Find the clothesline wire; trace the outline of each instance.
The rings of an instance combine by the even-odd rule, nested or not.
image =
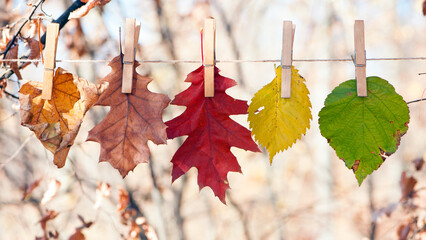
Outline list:
[[[279,63],[282,61],[279,59],[259,59],[257,60],[216,60],[216,63],[265,63],[270,62],[275,63]],[[172,64],[183,63],[202,63],[202,60],[135,60],[141,63],[168,63]],[[294,62],[353,62],[353,58],[337,58],[335,59],[293,59]],[[426,60],[426,57],[401,57],[399,58],[367,58],[366,61],[403,61],[422,60]],[[74,63],[107,63],[111,61],[109,60],[84,59],[77,60],[63,59],[59,59],[55,62]],[[41,62],[40,58],[36,60],[24,59],[0,59],[0,62]]]

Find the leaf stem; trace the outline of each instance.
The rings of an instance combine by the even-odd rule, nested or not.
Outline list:
[[[426,99],[426,98],[422,98],[420,99],[419,99],[407,102],[407,104],[416,103],[416,102],[425,101]]]

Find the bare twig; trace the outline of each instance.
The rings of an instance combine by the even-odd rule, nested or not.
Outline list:
[[[70,13],[81,7],[87,3],[83,2],[79,1],[81,0],[75,0],[72,5],[66,9],[64,13],[58,18],[53,21],[53,23],[58,23],[59,25],[59,30],[61,30],[69,20],[69,17]],[[46,37],[46,32],[41,38],[41,42],[44,46],[45,43]]]
[[[172,59],[176,59],[177,55],[175,51],[176,47],[174,40],[175,38],[171,30],[170,29],[169,24],[165,15],[164,16],[161,0],[152,0],[154,1],[157,15],[157,19],[159,26],[161,34],[162,40],[164,42],[167,44],[167,49],[169,52]],[[181,74],[181,70],[179,66],[178,65],[174,65],[174,67],[176,71],[178,76],[182,75]]]
[[[237,41],[236,40],[233,34],[233,26],[230,24],[234,21],[230,21],[227,16],[222,6],[215,1],[212,1],[219,13],[224,25],[229,38],[231,42],[232,48],[234,52],[236,59],[240,59],[240,52]],[[246,85],[244,79],[243,75],[243,71],[241,65],[236,65],[239,78],[239,85],[243,87]],[[234,11],[238,13],[240,11]]]
[[[160,237],[165,238],[166,238],[167,234],[166,233],[166,226],[167,222],[165,221],[164,216],[163,204],[164,200],[157,182],[157,179],[154,167],[154,163],[150,156],[149,163],[149,164],[151,175],[153,185],[152,198],[154,202],[157,206],[159,210],[160,222],[159,226],[157,231]]]
[[[19,99],[19,96],[17,96],[7,91],[4,91],[4,92],[6,95],[15,99]]]
[[[426,99],[426,98],[421,98],[423,99],[419,99],[407,102],[407,104],[416,103],[416,102],[425,101]]]
[[[0,122],[6,121],[7,120],[15,116],[18,112],[16,111],[14,112],[8,116],[3,119],[0,120]]]
[[[371,220],[370,239],[371,240],[375,240],[376,232],[376,221],[373,220],[374,216],[373,216],[376,210],[375,204],[374,201],[374,187],[373,176],[370,176],[369,180],[368,178],[368,190],[369,204]]]
[[[244,211],[239,204],[235,201],[231,195],[231,194],[228,193],[227,196],[229,202],[232,207],[234,207],[240,217],[244,231],[245,238],[246,240],[250,240],[252,239],[250,234],[248,221],[246,215]]]
[[[15,158],[31,139],[32,136],[34,136],[34,133],[33,133],[29,135],[17,150],[7,159],[0,164],[0,168],[1,170],[4,166]]]
[[[186,185],[187,187],[187,175],[184,175],[180,178],[182,179],[182,183],[180,188],[174,191],[173,191],[177,199],[174,211],[177,226],[179,231],[178,231],[177,235],[178,239],[182,240],[186,239],[185,235],[184,226],[184,222],[185,220],[182,214],[183,193],[185,188]]]
[[[6,48],[0,55],[0,56],[3,55],[5,56],[12,47],[20,33],[23,28],[31,19],[37,9],[45,0],[39,0],[36,4],[32,5],[33,10],[31,12],[25,20],[21,25],[18,30],[14,35],[11,41],[10,40]]]
[[[128,208],[133,209],[136,211],[136,215],[139,216],[145,217],[145,214],[144,214],[139,206],[135,200],[133,196],[133,192],[129,190],[128,189],[129,203]],[[146,232],[142,231],[139,233],[140,235],[139,237],[143,240],[148,239],[146,235],[145,237],[145,233]]]

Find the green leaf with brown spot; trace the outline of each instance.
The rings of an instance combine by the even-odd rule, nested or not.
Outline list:
[[[368,77],[367,81],[368,97],[357,97],[356,80],[349,80],[341,84],[332,91],[325,100],[325,105],[321,110],[319,114],[319,122],[321,134],[329,141],[330,146],[334,148],[338,157],[342,159],[348,168],[353,170],[360,186],[366,177],[379,167],[384,161],[389,156],[395,152],[399,146],[401,137],[407,132],[409,120],[409,110],[407,104],[400,95],[396,93],[394,87],[385,80],[378,77]]]

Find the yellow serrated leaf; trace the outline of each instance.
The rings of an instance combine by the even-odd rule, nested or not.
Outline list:
[[[298,70],[293,67],[291,69],[292,74],[291,79],[291,98],[281,98],[281,65],[276,68],[276,76],[273,81],[265,86],[256,93],[252,99],[248,109],[248,117],[249,125],[252,130],[252,134],[257,142],[267,149],[271,163],[274,156],[279,152],[285,150],[296,142],[309,128],[312,117],[311,110],[311,103],[309,97],[309,92],[305,84],[305,79],[298,74]]]

